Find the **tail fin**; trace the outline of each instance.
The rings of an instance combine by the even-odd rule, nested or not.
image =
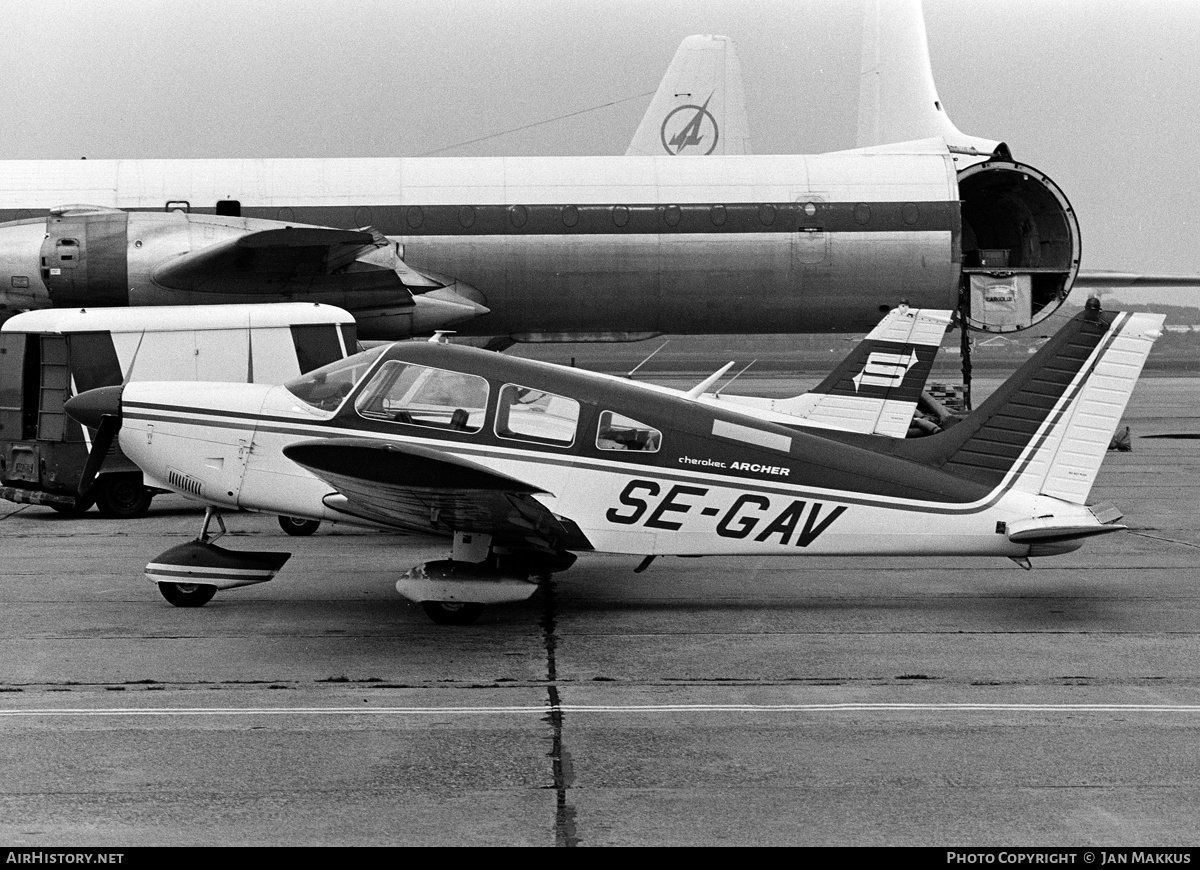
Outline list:
[[[1100,311],[1098,300],[1090,300],[1086,309],[1075,317],[967,419],[939,435],[898,445],[897,454],[937,465],[948,471],[989,484],[1084,505],[1112,437],[1155,339],[1161,335],[1164,315]]]
[[[911,424],[914,412],[951,318],[950,311],[912,309],[901,307],[890,311],[828,377],[808,393],[791,398],[774,400],[732,396],[722,397],[722,401],[747,406],[764,418],[787,425],[799,423],[848,431],[904,438]]]
[[[865,12],[860,87],[857,147],[862,148],[940,137],[952,148],[991,154],[1004,147],[1001,143],[963,134],[950,119],[939,99],[930,63],[923,11],[920,0],[867,0]]]
[[[727,37],[695,35],[684,39],[674,57],[626,152],[626,156],[695,155],[741,155],[750,153],[750,140],[741,72],[733,41]]]

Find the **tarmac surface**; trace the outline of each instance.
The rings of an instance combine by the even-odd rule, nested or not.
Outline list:
[[[150,558],[199,532],[200,511],[177,496],[160,497],[145,520],[64,519],[45,508],[0,504],[0,845],[273,845],[1200,845],[1200,443],[1200,378],[1144,378],[1126,415],[1134,449],[1109,453],[1091,499],[1119,505],[1131,530],[1091,540],[1074,554],[1038,560],[1028,573],[1005,559],[661,559],[640,575],[634,557],[586,556],[523,604],[492,607],[473,627],[438,627],[393,590],[398,573],[445,550],[439,542],[335,525],[307,538],[286,538],[271,516],[235,515],[223,546],[295,553],[275,582],[222,593],[203,609],[174,609],[141,574]]]

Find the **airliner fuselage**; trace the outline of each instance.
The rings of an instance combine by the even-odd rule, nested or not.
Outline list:
[[[967,274],[983,269],[1019,272],[1030,280],[1033,315],[1051,312],[1068,290],[1078,264],[1078,229],[1065,198],[1049,179],[1027,166],[995,157],[961,170],[945,145],[926,144],[808,156],[17,161],[0,162],[0,220],[21,221],[0,229],[0,287],[14,302],[23,293],[33,305],[143,305],[314,299],[360,310],[353,299],[300,283],[193,287],[156,279],[165,264],[221,240],[268,226],[374,227],[397,243],[403,263],[491,311],[454,327],[463,333],[539,338],[564,335],[793,332],[868,329],[881,311],[904,300],[914,307],[955,308]],[[114,210],[74,213],[61,207],[75,202]],[[387,305],[374,296],[365,307]]]

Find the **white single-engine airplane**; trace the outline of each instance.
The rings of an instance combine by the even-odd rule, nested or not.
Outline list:
[[[687,393],[435,341],[387,345],[325,367],[281,386],[142,382],[90,391],[70,400],[68,414],[98,430],[94,450],[102,455],[113,437],[154,483],[209,505],[200,538],[159,555],[145,570],[169,601],[180,606],[202,606],[216,591],[271,579],[289,555],[238,553],[215,547],[208,529],[217,509],[241,509],[397,528],[453,538],[451,558],[413,567],[396,586],[441,623],[471,623],[488,603],[523,600],[534,592],[537,578],[566,570],[582,551],[643,555],[642,569],[657,555],[996,555],[1019,561],[1074,550],[1085,537],[1121,529],[1119,510],[1085,504],[1108,444],[1163,320],[1159,315],[1106,313],[1093,301],[963,422],[928,438],[902,439],[764,420],[754,411],[699,398],[706,383]],[[885,371],[864,365],[854,388],[897,382],[899,363]]]

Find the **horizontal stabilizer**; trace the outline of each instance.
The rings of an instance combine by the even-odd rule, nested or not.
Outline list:
[[[1079,539],[1117,531],[1125,530],[1127,526],[1118,523],[1084,522],[1067,522],[1055,517],[1025,519],[1007,524],[1007,538],[1014,543],[1054,543]]]

